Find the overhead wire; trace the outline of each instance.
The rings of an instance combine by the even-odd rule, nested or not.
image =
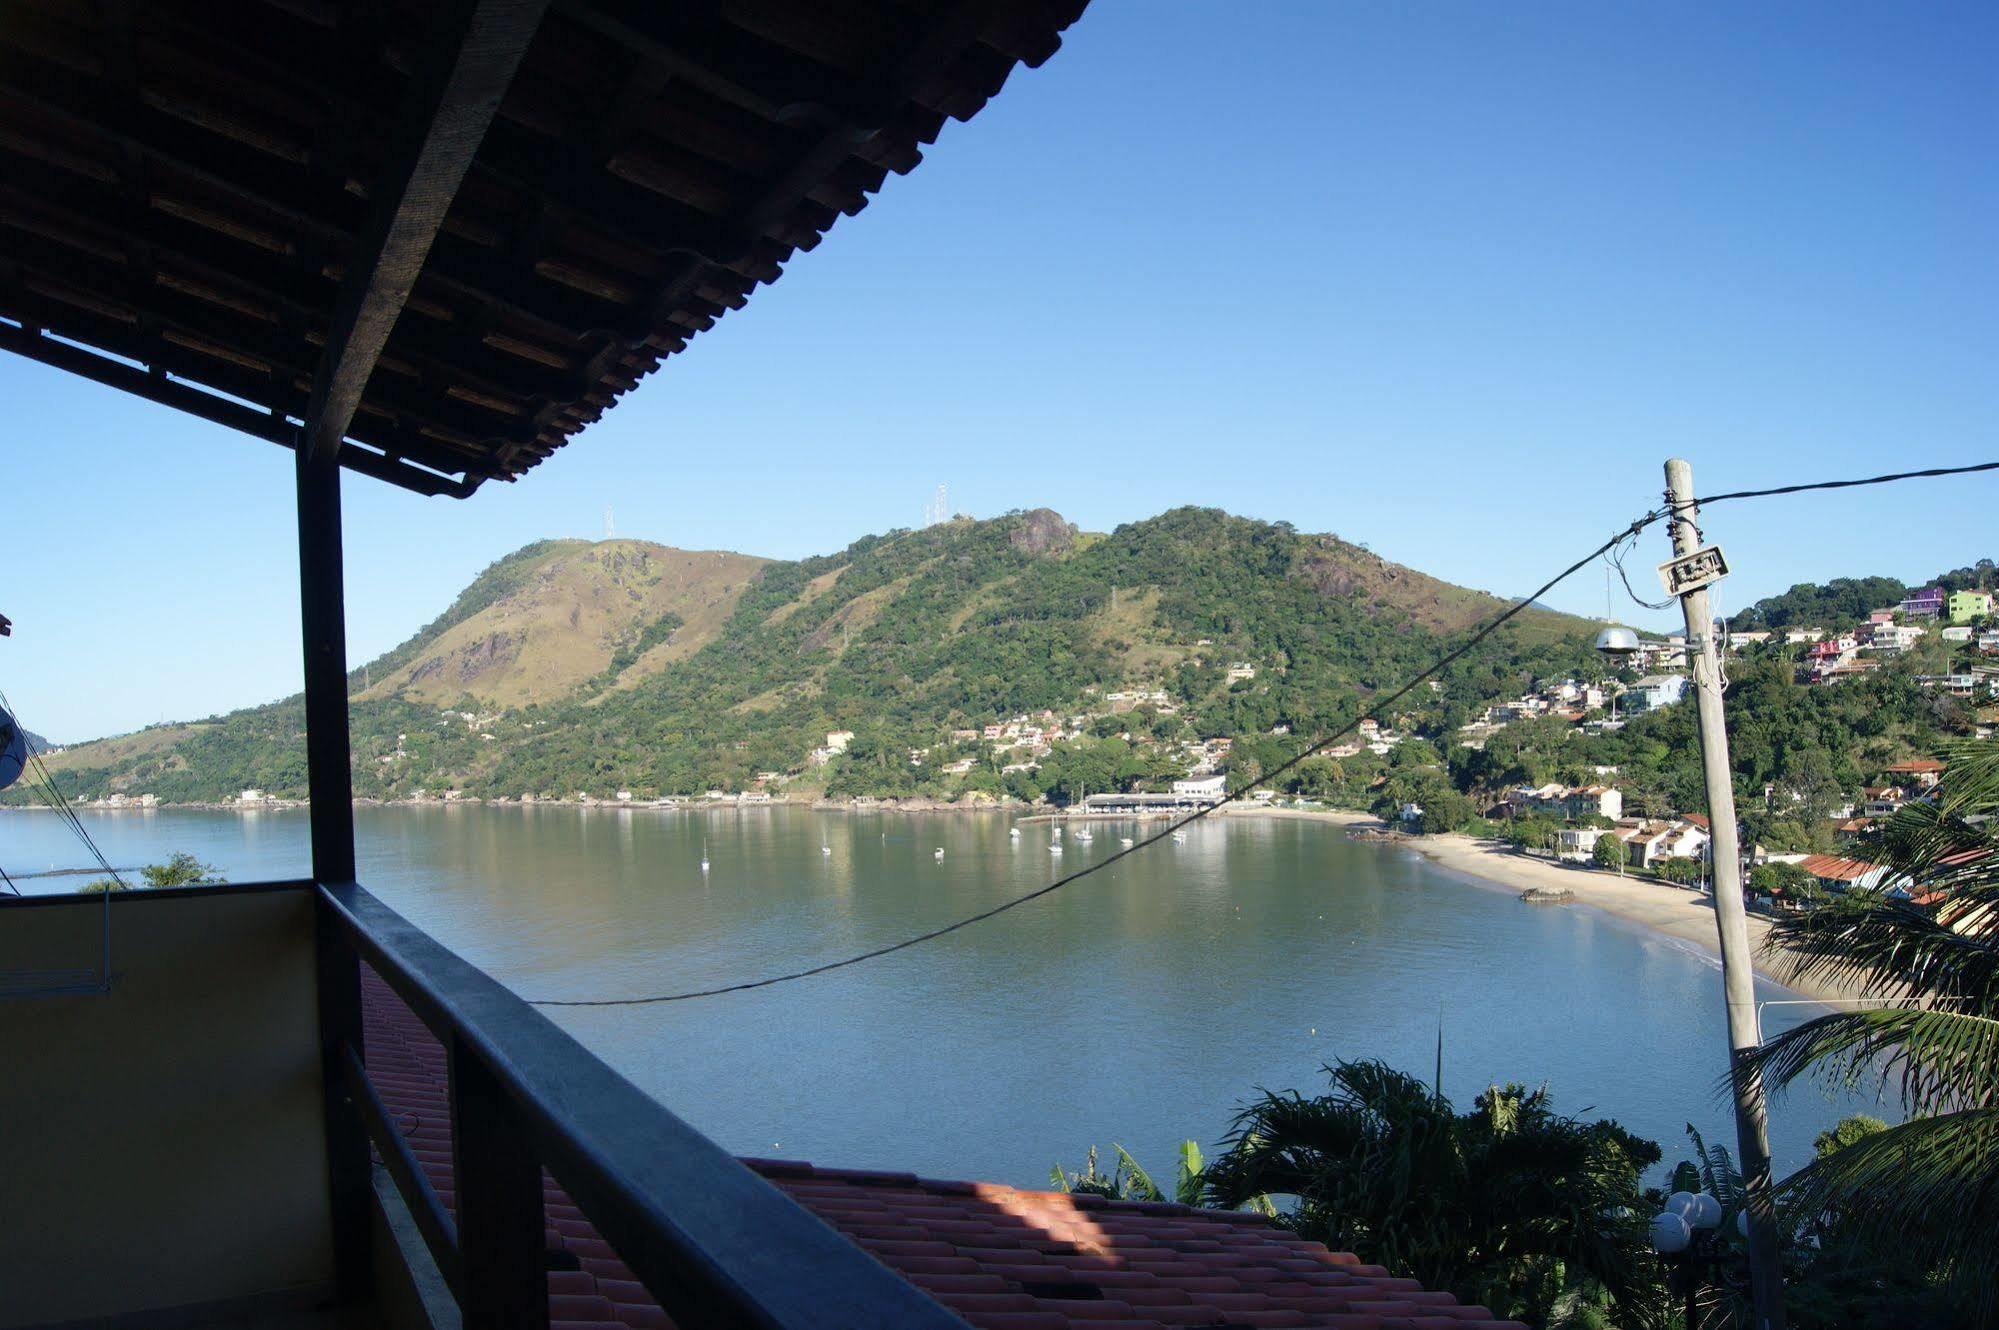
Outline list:
[[[99,847],[69,803],[38,752],[30,748],[24,770],[31,789],[54,810],[90,853],[99,866],[120,890],[129,886]],[[5,692],[0,691],[0,707],[19,718]]]
[[[1915,479],[1925,479],[1999,471],[1999,460],[1959,466],[1931,468],[1846,480],[1809,482],[1769,488],[1733,491],[1693,498],[1686,506],[1700,508],[1723,502],[1877,485]]]
[[[1629,597],[1635,602],[1648,610],[1661,611],[1672,608],[1675,603],[1672,599],[1656,602],[1647,600],[1637,593],[1630,580],[1623,561],[1635,548],[1637,539],[1633,536],[1619,542],[1618,546],[1604,556],[1609,567],[1615,570]]]

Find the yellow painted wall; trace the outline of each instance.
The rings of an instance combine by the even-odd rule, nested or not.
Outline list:
[[[153,896],[142,890],[118,895],[111,906],[113,987],[110,994],[0,1000],[0,1327],[36,1325],[307,1289],[331,1278],[310,894],[297,890]],[[95,896],[58,903],[0,906],[0,972],[97,964],[101,912]]]

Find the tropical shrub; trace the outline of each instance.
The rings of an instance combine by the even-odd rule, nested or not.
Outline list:
[[[1327,1094],[1266,1093],[1237,1117],[1224,1155],[1205,1172],[1206,1195],[1215,1203],[1235,1206],[1258,1194],[1295,1197],[1282,1222],[1337,1249],[1348,1249],[1504,1315],[1544,1324],[1559,1309],[1585,1300],[1615,1311],[1617,1324],[1645,1324],[1656,1309],[1656,1264],[1648,1250],[1641,1173],[1661,1158],[1659,1148],[1608,1120],[1587,1122],[1555,1112],[1545,1089],[1492,1086],[1462,1115],[1435,1089],[1378,1061],[1342,1062],[1326,1068],[1331,1084]]]
[[[1840,1143],[1784,1183],[1786,1204],[1860,1248],[1891,1253],[1899,1266],[1945,1282],[1981,1327],[1999,1323],[1999,1183],[1999,823],[1999,746],[1963,742],[1947,750],[1949,764],[1934,803],[1909,804],[1896,815],[1886,833],[1887,861],[1915,896],[1848,892],[1773,927],[1769,946],[1794,975],[1857,984],[1896,999],[1885,1008],[1830,1013],[1770,1040],[1755,1057],[1752,1069],[1778,1088],[1810,1075],[1841,1083],[1874,1080],[1898,1098],[1907,1121]]]

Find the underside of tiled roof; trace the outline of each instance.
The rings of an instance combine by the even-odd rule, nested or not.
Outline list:
[[[1122,1327],[1337,1327],[1341,1330],[1446,1330],[1468,1322],[1524,1330],[1485,1311],[1283,1230],[1255,1214],[1020,1189],[1000,1184],[934,1180],[907,1173],[830,1169],[790,1161],[743,1161],[856,1244],[980,1330],[1068,1330],[1107,1322]],[[364,992],[367,1072],[446,1207],[455,1210],[445,1057],[439,1042],[376,975],[365,974]],[[551,1324],[559,1330],[659,1330],[674,1324],[554,1179],[543,1175],[550,1251]]]
[[[489,119],[347,426],[341,464],[428,493],[468,493],[486,479],[518,479],[823,238],[840,216],[858,214],[891,176],[910,173],[949,121],[974,117],[1021,66],[1038,67],[1056,51],[1085,0],[736,0],[701,4],[550,0]],[[377,205],[397,194],[398,146],[422,127],[398,118],[420,96],[443,17],[466,7],[429,0],[149,0],[140,4],[16,0],[0,11],[0,348],[287,445],[309,415],[349,271],[368,272]]]

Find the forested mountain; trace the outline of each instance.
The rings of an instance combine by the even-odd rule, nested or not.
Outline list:
[[[1136,687],[1169,695],[1125,724],[1176,739],[1310,732],[1350,718],[1374,690],[1398,683],[1503,602],[1386,561],[1335,537],[1188,507],[1095,536],[1044,509],[868,537],[833,555],[789,562],[674,550],[640,541],[539,541],[493,564],[430,626],[352,675],[355,787],[359,796],[396,797],[455,789],[473,796],[667,794],[741,788],[759,772],[784,772],[846,790],[949,795],[998,785],[986,767],[945,781],[936,762],[913,768],[906,750],[949,744],[951,735],[1022,713],[1104,711],[1103,694]],[[246,788],[299,796],[305,789],[302,704],[295,698],[191,724],[163,726],[67,750],[56,763],[75,796],[152,793],[169,802],[227,799]],[[1436,725],[1454,724],[1488,698],[1517,693],[1532,677],[1585,666],[1594,623],[1533,609],[1453,669],[1420,705]],[[822,769],[807,758],[836,729],[857,733],[849,753]]]

